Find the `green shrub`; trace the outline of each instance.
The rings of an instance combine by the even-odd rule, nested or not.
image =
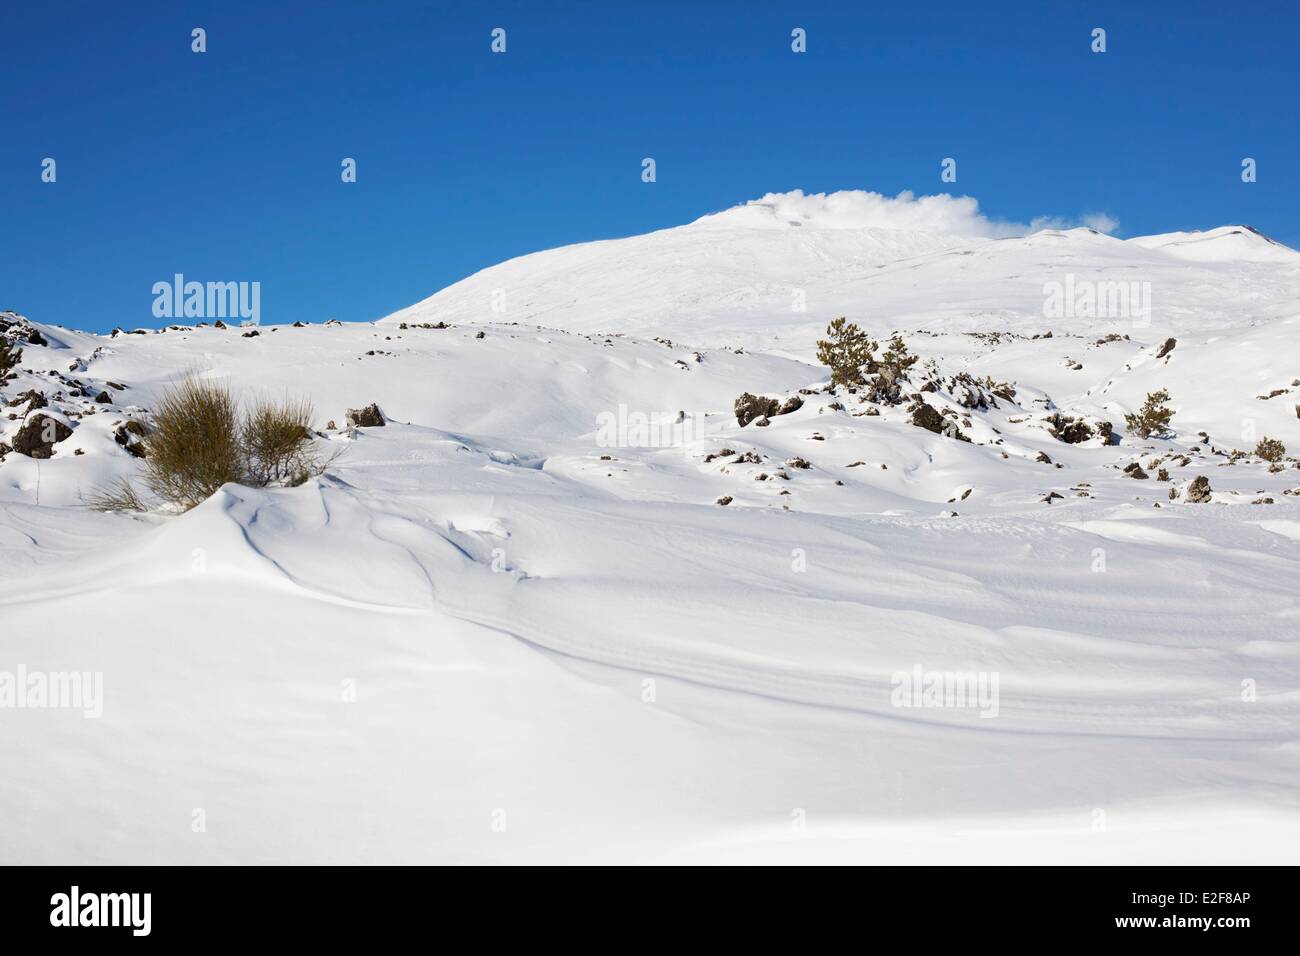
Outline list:
[[[1154,435],[1162,437],[1169,433],[1169,425],[1175,411],[1166,407],[1171,398],[1167,390],[1162,389],[1147,395],[1144,405],[1134,414],[1125,414],[1125,420],[1129,429],[1144,439]]]
[[[889,342],[877,365],[877,375],[872,396],[874,401],[896,404],[902,399],[901,383],[908,378],[909,371],[917,362],[919,357],[911,354],[901,336],[895,334]]]
[[[1279,462],[1286,454],[1285,445],[1279,440],[1265,437],[1257,443],[1254,454],[1267,462]]]
[[[820,363],[830,368],[832,373],[831,382],[833,386],[856,386],[864,384],[864,372],[871,373],[877,369],[873,353],[879,345],[853,323],[847,323],[843,316],[832,321],[826,330],[828,338],[817,342],[817,358]]]

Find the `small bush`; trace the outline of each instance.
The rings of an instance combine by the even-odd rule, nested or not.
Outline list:
[[[304,400],[286,400],[279,404],[259,399],[244,417],[242,432],[245,465],[250,483],[260,485],[282,482],[294,485],[300,484],[318,470],[318,461],[312,445],[311,423],[314,413],[312,405]]]
[[[145,486],[158,497],[187,511],[230,482],[259,487],[277,483],[298,485],[319,471],[310,429],[313,407],[305,401],[257,402],[241,417],[238,404],[226,386],[189,379],[163,393],[152,418],[145,442]],[[122,488],[108,491],[106,501],[120,501]]]
[[[0,383],[4,380],[13,369],[17,367],[22,355],[22,350],[14,343],[3,337],[0,337]]]
[[[1154,435],[1162,437],[1169,433],[1169,425],[1175,411],[1166,407],[1171,398],[1167,390],[1162,389],[1147,395],[1145,402],[1136,414],[1126,414],[1125,419],[1128,428],[1144,439]]]
[[[901,383],[908,378],[909,371],[916,363],[919,357],[911,354],[901,336],[896,334],[892,337],[879,361],[877,368],[877,376],[872,396],[875,401],[896,405],[902,398]]]
[[[853,323],[847,323],[843,316],[832,321],[826,330],[828,338],[817,342],[817,357],[819,362],[832,370],[832,386],[855,386],[864,384],[864,368],[868,373],[877,370],[873,353],[879,345]]]
[[[128,479],[120,478],[110,486],[95,493],[85,504],[93,510],[104,512],[141,512],[147,510],[144,502]]]
[[[241,481],[246,477],[237,404],[226,386],[189,378],[163,394],[153,415],[151,432],[146,440],[145,485],[158,496],[187,510],[209,497],[225,483]]]
[[[1280,461],[1286,454],[1286,448],[1280,440],[1265,437],[1257,443],[1254,454],[1260,458],[1271,463]]]

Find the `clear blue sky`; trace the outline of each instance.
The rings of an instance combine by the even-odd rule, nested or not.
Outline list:
[[[770,191],[862,189],[970,194],[991,217],[1020,221],[1103,210],[1120,219],[1122,236],[1246,221],[1290,245],[1300,245],[1300,146],[1295,105],[1300,82],[1300,9],[1293,3],[910,2],[906,3],[441,2],[66,2],[6,0],[0,15],[0,304],[43,321],[90,329],[153,324],[151,286],[181,271],[188,279],[262,282],[262,322],[377,319],[487,265],[537,249],[671,226]],[[941,184],[938,164],[947,155],[958,159],[958,183]],[[340,182],[342,157],[357,158],[358,183]],[[1107,29],[1108,53],[1090,53],[1090,30]],[[1243,156],[1258,159],[1259,182],[1240,181]],[[490,30],[507,29],[507,54],[490,53]],[[190,30],[207,29],[208,53],[191,53]],[[791,53],[790,30],[807,29],[808,53]],[[41,160],[57,159],[57,183],[40,182]],[[641,159],[656,159],[658,182],[641,183]]]

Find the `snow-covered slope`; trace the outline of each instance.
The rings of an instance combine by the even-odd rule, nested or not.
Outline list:
[[[1081,229],[1014,237],[955,200],[880,201],[850,196],[776,196],[654,235],[555,250],[489,269],[382,323],[89,335],[0,314],[0,333],[23,344],[21,368],[1,389],[0,453],[40,414],[67,429],[44,460],[9,450],[0,461],[0,705],[7,673],[101,673],[101,711],[0,706],[0,778],[0,862],[952,861],[1291,862],[1300,846],[1300,470],[1294,456],[1269,464],[1250,453],[1265,435],[1300,450],[1300,285],[1292,252],[1236,229],[1123,241]],[[229,382],[240,395],[312,399],[326,470],[299,488],[227,487],[188,514],[98,514],[83,505],[94,490],[143,469],[126,423],[146,420],[163,387],[187,374]],[[897,328],[920,359],[908,389],[940,416],[948,434],[916,426],[912,409],[836,389],[810,357],[828,316],[841,312],[883,335]],[[1147,276],[1154,282],[1151,324],[1044,315],[1044,282]],[[1123,419],[1158,387],[1172,393],[1174,435],[1140,440]],[[970,699],[933,699],[908,683],[970,674]],[[741,426],[732,404],[746,391],[790,410]],[[343,428],[345,411],[375,401],[389,417],[385,427]],[[790,312],[788,287],[808,290],[808,312]],[[1195,478],[1209,478],[1209,502],[1188,499]],[[506,289],[506,313],[491,311],[494,288]]]
[[[384,323],[520,321],[591,333],[658,335],[700,346],[784,347],[803,354],[829,319],[842,314],[875,331],[922,328],[938,331],[1063,331],[1089,335],[1131,330],[1136,322],[1153,335],[1201,332],[1294,314],[1299,307],[1300,255],[1245,227],[1121,240],[1084,228],[1010,236],[1008,227],[982,219],[971,201],[937,197],[886,199],[870,192],[825,195],[777,194],[681,226],[631,238],[582,244],[520,257],[479,272],[386,319]],[[1048,315],[1046,285],[1070,282],[1138,282],[1146,313]]]

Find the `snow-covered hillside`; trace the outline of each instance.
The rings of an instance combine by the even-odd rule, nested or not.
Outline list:
[[[0,332],[24,349],[18,371],[0,387],[0,762],[23,772],[0,775],[0,862],[474,862],[478,861],[1289,862],[1300,846],[1300,303],[1300,255],[1244,227],[1123,240],[1080,228],[1029,233],[983,219],[969,199],[778,195],[650,235],[557,249],[502,263],[375,324],[172,329],[101,337],[0,314]],[[189,513],[98,514],[83,503],[115,479],[140,475],[149,412],[164,388],[187,375],[227,382],[243,397],[296,395],[313,401],[325,472],[297,488],[227,487]],[[842,314],[883,340],[897,330],[919,360],[897,405],[830,383],[813,355],[829,319]],[[101,673],[101,713],[4,704],[5,674]],[[1124,418],[1162,387],[1175,410],[1170,437],[1138,438]],[[1125,315],[1099,316],[1086,297],[1137,282]],[[388,418],[384,427],[347,427],[346,411],[375,402]],[[741,424],[734,403],[748,393],[767,413]],[[1271,463],[1252,452],[1268,436],[1289,450]],[[55,440],[32,458],[38,416]]]
[[[783,348],[806,358],[829,317],[846,314],[864,326],[935,331],[1076,333],[1092,337],[1131,330],[1138,321],[1150,337],[1200,333],[1294,315],[1300,308],[1300,254],[1244,226],[1122,240],[1081,227],[1013,236],[1014,227],[983,219],[971,200],[943,196],[888,199],[867,192],[825,195],[770,195],[683,226],[631,238],[588,243],[521,257],[481,271],[390,317],[384,323],[520,321],[591,333],[612,331],[678,339],[697,345]],[[1125,309],[1045,318],[1046,284],[1069,282],[1137,282],[1141,306]]]

